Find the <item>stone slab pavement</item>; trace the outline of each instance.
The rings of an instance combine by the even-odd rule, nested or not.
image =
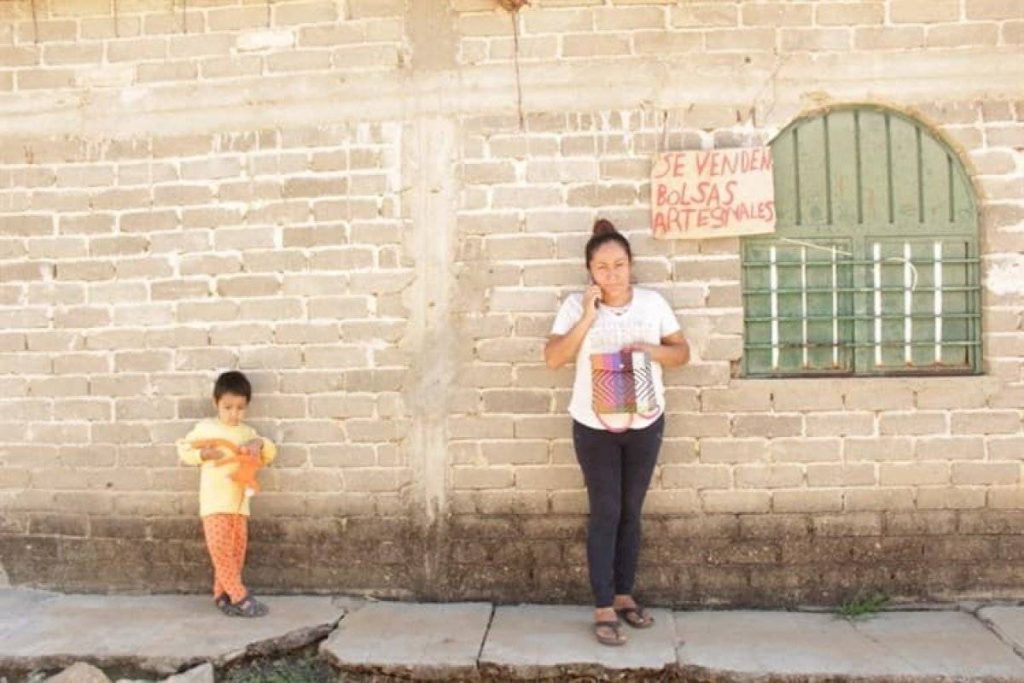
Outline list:
[[[493,609],[489,603],[417,604],[387,602],[381,602],[368,605],[346,618],[321,646],[320,651],[328,660],[339,668],[372,671],[397,675],[407,675],[422,679],[441,679],[459,676],[471,676],[474,672]]]
[[[596,644],[590,630],[591,609],[583,606],[545,605],[493,606],[487,603],[424,604],[308,596],[266,597],[272,615],[258,620],[231,619],[218,613],[206,596],[128,596],[70,595],[13,589],[0,591],[0,675],[37,670],[52,672],[78,661],[116,669],[129,668],[162,676],[210,661],[217,668],[250,654],[282,654],[320,640],[320,656],[338,669],[422,680],[571,680],[580,676],[595,680],[679,680],[724,683],[782,682],[1024,683],[1024,606],[1015,604],[890,611],[852,622],[826,613],[771,611],[652,611],[657,623],[650,630],[625,629],[631,641],[615,649]]]
[[[978,611],[979,618],[1004,640],[1013,646],[1018,655],[1024,657],[1024,608],[1008,606],[992,606],[983,608]]]
[[[672,613],[667,610],[650,610],[656,622],[650,629],[638,630],[626,628],[624,632],[630,640],[626,645],[617,647],[603,646],[596,641],[590,628],[593,612],[592,608],[579,606],[520,605],[496,608],[493,620],[480,656],[481,669],[506,678],[538,678],[556,673],[563,675],[596,675],[603,671],[620,672],[626,670],[639,674],[662,671],[676,664],[676,639]]]
[[[207,596],[181,595],[128,596],[120,595],[65,595],[40,591],[0,590],[0,670],[53,669],[84,661],[103,667],[118,667],[166,675],[206,661],[221,665],[243,656],[267,650],[293,649],[314,642],[330,633],[347,611],[360,607],[358,600],[305,596],[261,596],[272,612],[262,619],[231,618],[230,628],[225,628],[226,619]]]
[[[919,612],[889,612],[853,622],[830,614],[744,611],[676,613],[679,663],[684,671],[710,671],[733,675],[736,680],[752,680],[767,673],[789,680],[807,680],[825,676],[884,681],[907,680],[1024,681],[1024,661],[1012,648],[973,616],[961,611],[931,611]]]

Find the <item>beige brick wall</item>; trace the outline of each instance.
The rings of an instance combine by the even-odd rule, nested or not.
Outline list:
[[[639,281],[662,292],[672,303],[696,351],[689,367],[667,372],[669,421],[661,466],[655,472],[650,510],[664,513],[777,512],[949,507],[953,508],[997,506],[997,485],[1020,484],[1021,458],[987,448],[991,438],[1021,431],[1020,355],[1010,343],[1020,342],[1019,294],[986,296],[988,309],[1004,317],[1005,332],[988,329],[986,349],[990,365],[1003,363],[1007,369],[987,377],[774,381],[736,378],[742,348],[738,250],[734,240],[656,243],[647,232],[649,157],[669,137],[707,147],[726,141],[731,129],[663,128],[661,112],[528,113],[522,134],[514,117],[464,120],[462,182],[467,189],[458,217],[465,279],[486,294],[467,298],[465,328],[477,330],[463,383],[475,392],[466,414],[516,435],[546,436],[551,444],[550,462],[513,467],[514,475],[483,479],[494,463],[483,457],[456,466],[453,503],[458,511],[486,513],[501,505],[515,511],[515,491],[536,491],[537,469],[548,473],[540,489],[583,488],[572,458],[569,424],[557,417],[565,411],[572,369],[552,373],[543,366],[539,352],[554,316],[554,302],[586,283],[581,263],[582,247],[595,216],[607,216],[630,229]],[[944,103],[923,107],[925,116],[944,119],[949,111],[960,112],[938,134],[1001,128],[1007,111],[998,105]],[[988,234],[1004,234],[1020,228],[1014,220],[984,223]],[[1009,177],[1021,178],[1020,153],[1005,149]],[[479,455],[478,438],[502,434],[471,432],[465,448]],[[769,140],[772,130],[747,130],[745,136]],[[967,162],[994,152],[983,147],[969,152]],[[1014,258],[1011,252],[987,251],[991,260]],[[585,497],[578,495],[574,512],[585,512]],[[513,372],[491,373],[505,362]],[[507,416],[507,422],[493,422],[494,412]],[[1005,336],[1007,347],[992,347]],[[982,187],[991,176],[978,175]],[[1015,407],[999,407],[1009,398]]]
[[[607,57],[661,57],[728,53],[784,55],[794,53],[892,51],[920,48],[960,47],[964,48],[1020,46],[1023,16],[1019,3],[987,0],[823,0],[802,3],[749,0],[711,2],[588,0],[560,2],[539,2],[519,13],[520,62],[549,62]],[[505,63],[514,57],[512,21],[491,2],[453,2],[459,11],[460,59],[465,64]]]
[[[814,601],[836,595],[798,587],[843,584],[828,568],[778,568],[802,557],[780,538],[893,537],[891,558],[914,558],[909,529],[985,541],[993,567],[1015,556],[1010,520],[1021,511],[1024,386],[1024,66],[1024,11],[1019,2],[875,0],[812,3],[538,0],[513,18],[489,0],[420,4],[386,0],[211,0],[172,9],[162,0],[118,0],[116,20],[108,2],[48,1],[0,1],[0,575],[22,583],[102,588],[92,568],[125,537],[153,544],[104,586],[201,586],[201,548],[195,543],[196,474],[175,465],[172,441],[208,410],[208,391],[217,371],[239,367],[254,379],[253,423],[283,446],[256,507],[255,547],[273,554],[252,568],[258,582],[275,589],[342,587],[402,593],[497,596],[528,586],[537,595],[559,599],[580,585],[580,517],[587,507],[566,414],[572,370],[547,370],[541,351],[560,299],[585,283],[581,252],[595,216],[612,218],[633,240],[638,281],[666,295],[694,348],[692,364],[667,373],[668,425],[647,508],[653,514],[651,577],[670,600],[677,585],[709,597],[756,603],[765,592]],[[743,340],[738,240],[655,242],[647,232],[650,158],[658,150],[760,145],[804,112],[843,101],[888,104],[921,119],[958,151],[977,190],[984,260],[984,377],[769,381],[738,377]],[[952,593],[1023,588],[994,569],[973,582],[930,576],[921,581]],[[576,567],[570,576],[528,565],[547,561]],[[76,568],[61,575],[43,567],[56,556]],[[518,96],[512,22],[519,33]],[[703,538],[680,560],[678,544]],[[866,566],[863,583],[883,580]]]
[[[5,205],[3,290],[5,294],[3,345],[5,380],[16,380],[0,402],[6,424],[4,463],[13,473],[23,472],[32,490],[94,489],[105,511],[118,514],[120,492],[175,491],[178,511],[195,512],[195,473],[176,469],[172,442],[189,422],[209,414],[210,380],[219,369],[237,367],[252,375],[257,396],[251,412],[254,425],[282,444],[281,461],[265,474],[264,510],[303,515],[310,498],[329,494],[334,505],[386,513],[396,508],[400,491],[409,481],[408,464],[394,454],[408,418],[399,388],[411,356],[397,346],[408,319],[399,297],[411,280],[411,262],[404,254],[399,178],[400,124],[355,123],[296,130],[266,130],[196,135],[178,141],[154,136],[113,142],[44,137],[9,142],[4,148],[4,169],[19,190],[6,189],[4,199],[26,191],[33,220]],[[40,509],[5,487],[10,511]],[[148,514],[166,512],[161,496],[153,496]],[[72,498],[46,509],[77,510]],[[19,178],[30,174],[40,181],[27,188]],[[85,447],[99,457],[69,457]],[[34,451],[40,444],[53,444],[52,455]],[[352,454],[346,459],[331,444]]]

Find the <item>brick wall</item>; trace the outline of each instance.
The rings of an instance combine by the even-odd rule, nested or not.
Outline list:
[[[1024,4],[989,0],[796,2],[537,1],[518,15],[519,78],[513,60],[513,19],[489,0],[416,3],[382,0],[189,2],[187,11],[151,0],[77,1],[4,2],[0,10],[0,582],[81,590],[204,590],[207,570],[196,515],[196,472],[175,465],[173,441],[206,412],[215,373],[237,366],[254,379],[253,423],[282,447],[254,509],[251,578],[260,590],[368,591],[382,595],[511,600],[587,600],[582,535],[586,501],[565,415],[572,369],[547,370],[541,349],[561,297],[585,284],[581,250],[595,216],[609,216],[633,239],[637,279],[667,296],[694,348],[692,364],[669,372],[666,441],[650,492],[641,585],[651,598],[668,603],[786,604],[835,601],[872,587],[906,599],[1021,594],[1024,368],[1024,90]],[[983,250],[985,377],[770,381],[738,377],[743,340],[738,240],[654,242],[647,231],[650,155],[659,150],[761,145],[802,112],[848,101],[883,103],[922,119],[958,151],[977,189]]]

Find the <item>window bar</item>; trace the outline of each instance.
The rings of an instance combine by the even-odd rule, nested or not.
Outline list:
[[[832,333],[833,337],[832,356],[833,367],[838,367],[838,342],[839,338],[838,333],[838,288],[837,265],[837,250],[833,244],[831,258],[832,293]]]
[[[807,251],[806,247],[801,247],[801,301],[802,313],[801,317],[802,321],[802,363],[805,368],[809,366],[808,327],[808,322],[807,318],[808,314],[807,285]]]
[[[943,326],[942,313],[943,308],[942,293],[942,281],[943,277],[942,268],[942,241],[935,241],[933,248],[934,263],[933,268],[934,301],[935,331],[934,335],[935,339],[935,363],[941,363],[942,357],[942,330]]]
[[[965,292],[976,294],[981,288],[977,285],[952,285],[942,288],[943,292]],[[842,292],[860,293],[867,292],[872,293],[877,289],[873,286],[869,285],[864,287],[839,287],[837,291]],[[792,293],[797,295],[800,291],[798,286],[792,287],[778,287],[778,294]],[[831,287],[808,287],[808,293],[831,293]],[[904,288],[901,286],[876,288],[883,292],[895,292],[902,293]],[[755,289],[743,291],[742,296],[762,296],[763,292]],[[922,292],[933,292],[935,288],[930,286],[916,286],[913,291]],[[780,263],[780,269],[786,263]],[[950,259],[946,259],[945,264],[949,263]]]
[[[771,345],[772,369],[778,369],[779,365],[779,356],[778,285],[777,253],[776,246],[772,245],[769,250],[770,272],[770,289],[771,293],[770,297],[771,319]]]
[[[881,244],[877,242],[873,244],[873,269],[874,291],[874,315],[875,365],[878,366],[882,365],[882,326],[881,311],[882,307],[881,276]]]
[[[911,317],[913,301],[913,267],[911,263],[912,253],[911,244],[905,241],[904,246],[904,337],[905,344],[904,349],[904,361],[908,366],[913,364],[913,359],[911,343],[913,330]]]

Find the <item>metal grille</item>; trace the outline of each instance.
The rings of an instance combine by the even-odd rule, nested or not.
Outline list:
[[[964,171],[955,156],[915,122],[887,110],[853,109],[833,112],[794,124],[772,142],[778,222],[776,235],[743,239],[743,294],[745,321],[745,375],[754,376],[964,374],[981,371],[980,288],[976,209]]]

